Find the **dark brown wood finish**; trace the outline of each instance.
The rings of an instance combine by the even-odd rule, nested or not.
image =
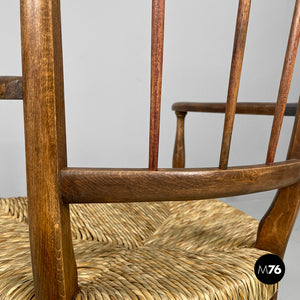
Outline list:
[[[177,102],[172,105],[172,110],[179,112],[195,112],[218,113],[224,113],[226,108],[226,103],[210,102],[201,102],[203,103],[195,102]],[[240,102],[242,103],[237,103],[236,108],[236,114],[262,115],[274,115],[275,111],[276,103],[264,102]],[[287,103],[284,114],[286,116],[295,116],[297,108],[297,103]]]
[[[260,222],[257,239],[256,247],[262,249],[270,251],[282,257],[284,256],[286,246],[300,207],[300,184],[298,181],[296,184],[279,190],[272,204]],[[287,158],[290,159],[300,159],[300,105],[298,105],[297,112]]]
[[[185,117],[187,113],[185,112],[176,112],[177,120],[177,126],[175,143],[174,147],[173,162],[173,168],[184,168],[185,166],[185,154],[184,133],[184,123]]]
[[[0,76],[0,100],[3,99],[22,99],[22,77],[16,76]]]
[[[173,157],[173,168],[184,168],[185,164],[185,155],[184,132],[184,123],[187,112],[195,112],[218,113],[224,113],[226,109],[226,103],[209,103],[187,102],[177,102],[172,105],[172,110],[174,110],[176,114],[177,118],[177,126]],[[274,115],[276,103],[260,102],[245,102],[243,103],[237,103],[236,108],[236,114],[242,114],[265,115]],[[290,103],[286,105],[285,114],[287,116],[295,116],[297,107],[297,103]]]
[[[260,222],[257,238],[256,246],[257,248],[269,251],[283,258],[290,234],[294,224],[296,218],[298,214],[300,203],[300,186],[299,182],[291,186],[280,189],[277,193],[274,199],[272,204]]]
[[[250,9],[251,0],[240,0],[239,3],[238,13],[236,25],[235,38],[234,42],[232,59],[230,75],[228,91],[224,125],[222,143],[219,166],[220,169],[226,169],[228,164],[229,153],[232,133],[237,100],[242,66],[245,46],[247,33],[248,24]]]
[[[144,169],[102,169],[80,168],[69,168],[63,169],[60,173],[61,181],[61,193],[65,202],[72,203],[107,202],[128,202],[135,201],[142,202],[146,201],[193,200],[232,196],[269,190],[288,186],[300,180],[300,160],[292,160],[275,164],[272,166],[261,165],[253,166],[229,168],[225,171],[217,168],[197,169],[159,169],[155,172]]]
[[[300,158],[300,98],[299,98],[297,111],[292,134],[291,138],[288,152],[287,157],[289,159],[296,159]]]
[[[168,201],[193,200],[240,195],[280,188],[272,205],[260,223],[256,247],[283,255],[286,245],[300,205],[300,108],[298,108],[287,161],[273,164],[227,168],[231,136],[235,113],[275,114],[273,130],[276,136],[282,113],[282,104],[290,82],[293,61],[295,53],[295,42],[298,37],[299,7],[300,0],[297,0],[291,35],[279,95],[278,105],[266,103],[236,103],[246,38],[250,6],[250,0],[240,0],[233,53],[226,109],[224,104],[185,104],[176,113],[178,118],[175,151],[173,164],[177,169],[158,169],[159,130],[162,76],[165,0],[153,0],[152,16],[151,75],[151,105],[149,159],[149,169],[103,169],[67,168],[65,127],[61,32],[59,0],[21,0],[21,19],[24,109],[30,238],[36,299],[48,300],[73,299],[78,289],[76,264],[73,251],[70,226],[69,203]],[[184,167],[184,120],[187,110],[199,111],[226,112],[222,147],[219,168],[195,169],[180,169]],[[2,85],[0,79],[0,96],[9,98],[23,95],[16,91],[22,84],[21,79],[3,78]],[[181,107],[178,103],[176,109]]]
[[[59,171],[67,166],[66,149],[63,77],[60,14],[60,0],[21,0],[21,23],[24,109],[28,199],[30,239],[36,299],[45,300],[72,299],[78,290],[77,279],[77,270],[73,251],[70,226],[69,206],[61,201],[59,189]]]
[[[150,125],[149,148],[149,170],[157,170],[158,164],[159,141],[160,121],[161,94],[162,84],[163,51],[164,33],[164,20],[165,4],[165,0],[152,0],[152,31],[151,54],[151,95],[150,118]]]
[[[272,164],[274,161],[282,123],[290,86],[291,81],[298,48],[300,33],[300,0],[296,0],[295,7],[290,33],[284,64],[281,79],[278,95],[277,103],[275,111],[269,144],[267,156],[266,160],[266,164]]]

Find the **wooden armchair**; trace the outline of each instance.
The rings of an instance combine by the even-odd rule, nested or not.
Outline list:
[[[59,0],[21,0],[22,61],[23,71],[22,78],[25,130],[28,200],[28,218],[25,198],[0,200],[1,241],[0,266],[0,297],[7,299],[123,299],[275,299],[278,286],[264,284],[257,280],[253,270],[256,260],[265,253],[272,252],[282,257],[299,208],[300,152],[300,109],[297,110],[287,161],[273,163],[296,55],[300,30],[300,0],[297,0],[273,124],[266,164],[253,166],[227,167],[228,156],[246,36],[250,5],[250,0],[239,0],[239,6],[229,88],[225,117],[224,133],[219,168],[195,169],[157,169],[162,71],[164,23],[164,0],[153,0],[152,19],[151,100],[149,169],[123,169],[71,168],[67,166],[65,130],[63,74]],[[274,202],[260,223],[243,213],[213,198],[253,193],[274,189],[279,189]],[[20,78],[6,78],[0,80],[0,98],[20,98]],[[27,221],[29,225],[30,245],[29,251],[28,230]],[[31,273],[30,252],[33,274]]]

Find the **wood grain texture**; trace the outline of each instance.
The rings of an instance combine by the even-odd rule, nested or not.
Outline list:
[[[185,112],[176,112],[177,120],[177,125],[175,143],[174,147],[173,162],[173,168],[184,168],[185,166],[185,153],[184,132],[184,123],[185,117],[187,113]]]
[[[164,35],[164,20],[165,4],[165,0],[152,0],[152,29],[151,52],[151,94],[150,117],[150,125],[149,148],[149,170],[157,170],[158,164],[159,141],[160,121],[161,94],[162,84],[163,51]]]
[[[296,159],[300,158],[300,97],[299,99],[298,106],[296,114],[296,117],[294,122],[293,131],[291,136],[289,148],[287,156],[288,159],[292,159],[296,158]]]
[[[293,185],[279,190],[276,195],[271,206],[261,221],[259,226],[256,245],[257,248],[269,251],[283,258],[290,234],[296,218],[298,214],[300,203],[300,184],[297,183]]]
[[[72,299],[78,290],[77,279],[77,271],[74,256],[71,237],[69,209],[68,205],[62,202],[59,191],[59,171],[67,165],[65,131],[64,99],[60,13],[60,0],[21,0],[21,27],[24,109],[26,157],[30,239],[36,299],[45,300]]]
[[[269,144],[266,161],[266,164],[273,164],[275,156],[280,133],[282,123],[286,104],[287,100],[295,62],[298,48],[300,33],[300,0],[297,0],[295,4],[294,14],[292,22],[288,44],[281,78],[276,107],[273,122]]]
[[[195,112],[218,113],[224,113],[226,109],[226,103],[210,102],[201,102],[203,103],[195,102],[177,102],[172,105],[172,110],[179,112]],[[237,103],[236,108],[236,114],[261,115],[274,115],[275,111],[276,103],[264,102],[240,102],[242,103]],[[287,103],[284,114],[286,116],[295,116],[297,108],[297,103]]]
[[[159,141],[159,127],[161,95],[164,23],[164,0],[153,0],[152,29],[151,88],[151,103],[149,169],[101,169],[67,168],[65,128],[60,9],[59,0],[21,0],[21,15],[24,111],[25,121],[27,181],[29,204],[29,214],[30,236],[36,295],[36,299],[72,299],[78,290],[76,265],[72,245],[70,227],[69,203],[150,201],[193,200],[240,195],[280,188],[276,198],[261,224],[256,247],[263,247],[282,255],[299,208],[299,190],[300,170],[299,111],[297,115],[287,161],[270,165],[263,165],[227,168],[230,141],[235,111],[238,107],[236,103],[244,50],[250,6],[250,0],[240,0],[230,78],[223,139],[225,154],[221,154],[220,168],[200,169],[157,169]],[[180,116],[177,165],[184,165],[184,114],[179,112]],[[273,248],[274,240],[277,248]]]
[[[18,76],[0,76],[0,99],[11,99],[13,100],[22,99],[22,77]]]
[[[300,184],[298,181],[296,184],[282,189],[278,191],[272,204],[260,222],[258,231],[256,247],[262,249],[270,251],[282,257],[284,256],[285,250],[300,207]],[[296,159],[300,158],[300,104],[298,107],[295,120],[291,139],[287,159]]]
[[[245,46],[247,33],[248,24],[250,9],[251,0],[240,0],[239,3],[234,43],[230,75],[228,91],[224,125],[222,143],[220,156],[219,169],[226,169],[228,164],[229,153],[235,113],[240,81]]]
[[[256,165],[258,166],[228,168],[228,170],[221,170],[217,168],[197,169],[160,169],[155,172],[144,169],[100,169],[78,168],[69,168],[63,169],[60,173],[60,181],[61,193],[65,202],[70,203],[106,202],[157,201],[182,200],[192,200],[231,196],[251,193],[269,190],[279,188],[293,184],[300,179],[300,160],[291,160],[285,162],[274,164],[274,166]]]
[[[277,300],[278,294],[278,293],[277,291],[275,295],[273,295],[273,297],[269,300]]]

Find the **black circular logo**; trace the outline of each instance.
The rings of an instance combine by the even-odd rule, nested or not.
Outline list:
[[[257,260],[257,261],[254,268],[255,274],[258,279],[262,282],[266,284],[274,284],[280,281],[283,277],[285,273],[285,267],[284,263],[280,257],[276,255],[272,254],[267,254],[262,256]]]

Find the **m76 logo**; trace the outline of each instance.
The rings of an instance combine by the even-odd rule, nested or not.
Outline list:
[[[277,283],[283,278],[285,271],[285,266],[283,262],[279,256],[272,254],[268,254],[261,256],[256,262],[254,267],[254,271],[257,278],[257,279],[266,284],[273,284]]]
[[[282,273],[282,270],[280,265],[267,265],[263,266],[259,265],[258,268],[258,274],[267,274],[269,275],[275,273],[273,274],[278,274],[278,275]]]

